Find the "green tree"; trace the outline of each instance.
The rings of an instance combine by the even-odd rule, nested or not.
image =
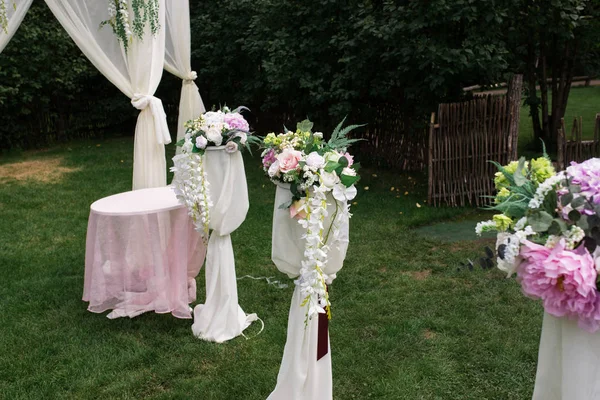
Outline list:
[[[557,139],[557,132],[566,109],[573,78],[578,64],[584,73],[592,75],[598,73],[600,25],[598,21],[600,14],[600,2],[596,0],[516,0],[510,3],[512,22],[506,31],[508,47],[511,51],[513,66],[524,73],[527,84],[528,95],[527,102],[533,123],[535,138],[544,140],[550,147],[554,147]]]

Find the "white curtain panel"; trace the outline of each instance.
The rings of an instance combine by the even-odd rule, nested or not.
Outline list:
[[[318,318],[314,317],[305,325],[306,308],[301,306],[303,299],[299,286],[295,286],[289,313],[286,343],[275,389],[267,400],[332,400],[332,377],[331,348],[329,344],[329,335],[327,335],[327,345],[330,351],[317,361],[318,331]],[[288,209],[279,209],[280,205],[290,201],[292,197],[289,185],[277,184],[274,208],[272,239],[272,259],[278,269],[292,278],[298,277],[304,257],[305,241],[300,237],[306,232],[296,219],[291,218]],[[332,246],[328,255],[328,261],[323,270],[330,278],[328,285],[334,280],[338,271],[342,268],[348,245],[348,241],[343,241],[337,245]],[[335,201],[330,195],[328,201],[329,216],[325,222],[325,231],[330,227],[335,210]],[[340,227],[343,239],[348,237],[349,224]]]
[[[194,81],[197,77],[196,72],[191,70],[191,40],[190,27],[189,4],[188,0],[166,0],[166,26],[165,63],[164,68],[169,72],[183,80],[182,88],[179,107],[179,113],[177,129],[177,141],[181,140],[184,136],[185,132],[184,123],[189,120],[194,119],[206,111],[197,86]],[[177,146],[176,153],[180,154],[182,148]]]
[[[0,30],[0,53],[2,52],[17,30],[30,7],[33,0],[5,0],[8,24],[6,33],[1,27]]]
[[[132,105],[141,111],[138,117],[135,133],[133,176],[133,190],[139,189],[166,186],[166,162],[164,145],[171,142],[165,114],[162,103],[154,94],[161,80],[164,62],[165,44],[165,0],[159,0],[159,16],[160,30],[153,36],[147,23],[144,40],[132,39],[126,54],[110,26],[100,27],[102,21],[108,20],[108,0],[45,0],[55,16],[84,54],[103,75],[131,99]],[[130,14],[133,15],[130,4]]]
[[[206,300],[204,304],[197,305],[194,310],[194,321],[192,328],[194,335],[201,339],[219,343],[238,337],[254,321],[258,319],[256,314],[246,315],[238,303],[237,285],[234,256],[230,234],[238,228],[245,219],[249,206],[246,178],[242,155],[239,151],[231,154],[224,151],[224,146],[206,148],[204,164],[210,189],[210,196],[214,205],[211,209],[209,226],[212,231],[208,242],[205,271],[206,281]]]

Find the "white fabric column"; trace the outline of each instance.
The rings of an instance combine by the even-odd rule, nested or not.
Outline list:
[[[126,53],[109,25],[100,28],[101,22],[108,19],[108,5],[107,1],[89,0],[45,0],[53,13],[80,49],[101,73],[131,99],[132,105],[141,111],[138,117],[135,134],[133,176],[133,190],[137,189],[166,186],[166,162],[164,145],[171,142],[164,110],[161,100],[153,96],[161,79],[164,62],[165,36],[165,0],[159,0],[159,19],[161,27],[156,35],[152,35],[147,23],[144,40],[133,38]],[[130,15],[134,14],[129,3]]]
[[[246,178],[242,156],[239,150],[232,154],[224,152],[224,146],[206,148],[204,166],[209,184],[211,200],[214,204],[210,211],[210,221],[209,226],[212,231],[208,244],[205,269],[206,279],[206,303],[195,306],[192,330],[195,336],[202,339],[219,343],[232,339],[240,335],[254,321],[258,319],[256,314],[246,315],[238,304],[238,298],[234,256],[230,234],[238,228],[245,219],[249,206]]]
[[[0,26],[0,53],[2,52],[8,43],[10,41],[21,24],[25,16],[31,5],[33,0],[6,0],[6,8],[8,24],[6,33]]]
[[[191,40],[190,27],[189,4],[188,0],[166,0],[166,26],[165,63],[164,67],[169,72],[183,80],[182,89],[180,98],[178,124],[177,127],[177,141],[183,139],[185,132],[184,122],[197,118],[201,114],[205,112],[205,108],[197,86],[194,81],[197,77],[197,73],[191,70]],[[181,154],[181,147],[177,147],[176,154]]]
[[[539,350],[537,371],[533,396],[533,400],[557,400],[600,399],[600,333],[592,334],[579,328],[576,321],[565,318],[557,318],[545,313],[544,317]]]
[[[293,294],[289,315],[287,337],[276,387],[267,400],[329,400],[333,398],[332,383],[331,347],[326,355],[317,361],[318,325],[318,318],[314,317],[305,325],[306,308],[300,306],[303,300],[300,289],[297,285]],[[287,274],[291,278],[296,278],[299,274],[301,263],[304,258],[305,241],[300,237],[306,232],[296,219],[291,218],[288,209],[280,209],[279,206],[290,201],[292,197],[289,185],[279,184],[276,189],[274,208],[272,239],[272,260],[280,271]],[[323,270],[330,277],[329,286],[335,278],[337,272],[342,268],[348,246],[348,242],[341,242],[339,246],[333,245],[328,255],[328,261]],[[329,194],[328,199],[329,218],[325,222],[326,231],[331,224],[335,208],[335,201]],[[340,227],[343,237],[348,237],[349,224]]]

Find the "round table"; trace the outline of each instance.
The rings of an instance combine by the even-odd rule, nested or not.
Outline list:
[[[98,200],[91,205],[86,244],[85,276],[83,300],[89,302],[88,311],[99,313],[109,310],[108,318],[133,317],[145,312],[170,313],[179,318],[191,318],[190,303],[196,300],[196,278],[204,261],[206,249],[199,233],[195,231],[186,207],[179,202],[170,186],[132,191],[114,195]]]

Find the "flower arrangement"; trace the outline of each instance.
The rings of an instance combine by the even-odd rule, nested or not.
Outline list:
[[[476,228],[478,234],[487,231],[497,231],[497,263],[499,269],[511,275],[516,272],[524,294],[529,297],[542,300],[546,312],[554,316],[577,319],[580,327],[590,332],[600,330],[600,295],[598,288],[600,265],[600,159],[595,158],[579,164],[574,162],[564,171],[556,173],[549,159],[545,156],[528,162],[524,158],[505,167],[497,165],[500,171],[496,174],[495,183],[497,191],[492,209],[500,211],[492,220],[479,223]]]
[[[149,23],[151,35],[156,35],[160,29],[159,10],[159,0],[131,0],[131,9],[133,16],[130,14],[128,0],[108,0],[108,9],[109,19],[104,21],[100,25],[101,28],[106,25],[110,25],[118,39],[123,45],[125,52],[127,52],[129,45],[134,37],[140,40],[143,40],[145,29]]]
[[[229,153],[233,153],[245,147],[249,149],[250,143],[259,143],[260,139],[250,133],[249,124],[240,113],[242,107],[232,110],[224,106],[221,110],[206,112],[196,119],[186,122],[186,130],[185,137],[176,144],[182,147],[182,153],[173,157],[174,165],[170,170],[174,173],[173,186],[177,197],[187,206],[190,216],[194,222],[197,231],[201,232],[204,240],[208,241],[210,220],[209,211],[212,204],[210,197],[209,183],[207,179],[203,163],[203,155],[207,147],[212,147],[225,145],[224,150]]]
[[[296,131],[286,131],[280,134],[271,133],[267,135],[263,142],[265,149],[262,154],[262,163],[264,171],[274,183],[282,182],[290,184],[292,199],[289,203],[280,205],[280,208],[289,208],[291,218],[296,218],[306,232],[302,237],[305,241],[305,256],[296,285],[300,286],[304,299],[301,305],[307,307],[307,320],[319,313],[326,313],[331,319],[331,305],[327,290],[327,277],[322,268],[327,262],[329,249],[340,241],[347,240],[339,228],[351,218],[349,202],[357,195],[355,184],[359,179],[357,172],[360,167],[346,150],[357,139],[348,139],[347,134],[360,125],[352,125],[342,129],[344,120],[334,130],[329,141],[325,142],[322,133],[312,131],[313,123],[306,120],[297,125]],[[333,197],[335,208],[330,228],[325,229],[325,219],[328,215],[329,195]]]

